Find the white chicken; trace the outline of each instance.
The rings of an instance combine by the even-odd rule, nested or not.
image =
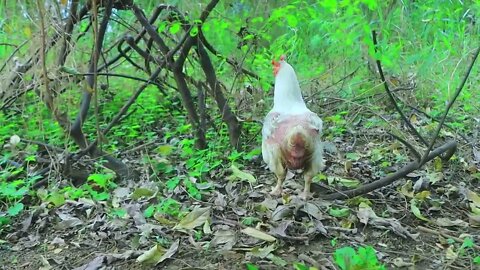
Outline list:
[[[274,69],[275,80],[274,93],[274,104],[273,108],[265,117],[262,130],[262,153],[263,159],[268,166],[270,170],[274,172],[277,178],[277,182],[271,193],[273,195],[282,195],[282,186],[285,179],[288,169],[294,170],[303,169],[304,173],[305,186],[301,197],[306,199],[311,195],[310,188],[313,177],[322,170],[324,165],[323,156],[323,148],[321,137],[323,122],[316,114],[308,109],[303,99],[298,81],[294,69],[286,61],[283,55],[278,62],[274,60],[272,62]]]

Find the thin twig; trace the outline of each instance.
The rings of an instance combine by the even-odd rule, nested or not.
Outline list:
[[[4,63],[0,69],[0,74],[6,66],[7,64],[21,48],[29,41],[31,40],[25,40],[25,41],[21,43],[23,44],[17,45],[19,46],[15,45],[16,48],[15,49]]]
[[[445,111],[438,125],[434,135],[430,142],[427,149],[424,154],[420,163],[420,166],[427,162],[428,155],[431,150],[433,147],[437,138],[446,119],[448,113],[450,109],[458,97],[464,86],[470,74],[476,60],[480,52],[480,47],[478,47],[475,52],[472,60],[464,76],[462,81],[456,91],[453,97],[449,102]]]
[[[416,107],[408,104],[405,104],[406,106],[419,113],[423,115],[429,119],[436,122],[440,122],[440,120],[424,111],[423,111]],[[464,143],[471,144],[472,142],[466,136],[459,132],[457,131],[459,130],[453,127],[450,124],[446,123],[442,124],[447,128],[454,132],[466,142]]]
[[[388,132],[387,132],[388,134],[396,139],[405,145],[414,155],[417,161],[417,162],[421,160],[421,156],[417,150],[416,150],[414,146],[402,138],[392,133]]]
[[[327,195],[321,196],[322,199],[327,200],[343,199],[350,198],[371,192],[372,191],[388,185],[399,179],[404,177],[411,172],[419,168],[419,163],[416,161],[414,161],[409,163],[397,171],[371,183],[365,185],[355,189],[341,192],[332,193]],[[427,156],[427,161],[431,160],[436,157],[446,153],[443,159],[448,160],[452,156],[456,149],[457,145],[457,141],[450,141],[439,147],[430,152]]]
[[[417,226],[418,230],[424,232],[432,234],[439,236],[442,236],[449,239],[453,239],[455,241],[459,243],[464,243],[464,240],[458,237],[453,236],[446,233],[442,231],[435,230],[422,226]],[[478,250],[480,250],[480,246],[473,244],[472,247]]]
[[[316,96],[321,93],[325,93],[323,92],[336,85],[341,82],[343,82],[354,75],[358,70],[359,70],[360,66],[357,66],[353,71],[346,75],[341,78],[335,82],[320,90],[312,94],[308,97],[305,98],[305,101],[309,101]]]

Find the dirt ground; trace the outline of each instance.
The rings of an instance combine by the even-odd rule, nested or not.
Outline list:
[[[407,151],[392,140],[386,141],[382,138],[371,138],[370,143],[358,144],[352,148],[341,141],[335,142],[337,150],[327,154],[326,181],[314,184],[315,197],[306,202],[297,197],[304,183],[300,174],[290,175],[285,184],[284,195],[280,198],[270,196],[269,192],[273,186],[274,176],[264,167],[259,156],[240,170],[255,176],[256,183],[230,179],[230,170],[222,169],[211,173],[207,181],[211,186],[202,191],[202,200],[191,198],[184,189],[178,188],[172,193],[163,193],[182,203],[183,207],[207,209],[208,217],[192,230],[174,228],[182,221],[163,215],[145,218],[143,212],[148,205],[158,202],[155,195],[132,199],[130,195],[136,189],[157,186],[159,179],[145,179],[135,183],[119,183],[110,200],[102,202],[81,199],[67,202],[56,209],[47,203],[33,207],[4,230],[0,238],[0,264],[2,269],[245,269],[248,262],[261,269],[294,269],[294,262],[322,269],[340,269],[334,262],[334,251],[347,246],[356,248],[370,246],[376,250],[376,258],[389,269],[480,269],[474,263],[475,257],[480,255],[478,221],[472,219],[468,192],[480,192],[478,181],[472,174],[472,155],[471,148],[461,145],[454,158],[442,164],[435,161],[388,186],[355,199],[328,201],[322,199],[322,194],[330,192],[326,188],[345,189],[338,184],[345,178],[373,181],[391,171],[398,170],[408,159],[380,169],[382,160],[393,160],[398,153]],[[155,266],[136,261],[143,255],[157,243],[164,258]],[[417,195],[417,205],[423,220],[415,215],[410,202]],[[126,215],[120,216],[112,214],[112,206],[126,209]],[[375,149],[382,149],[380,161],[372,161]],[[274,237],[273,241],[257,235],[259,230]],[[356,157],[345,158],[345,152],[360,153]],[[248,227],[258,229],[253,233],[244,233]],[[473,240],[473,245],[464,244],[467,237]],[[428,186],[419,180],[431,179]]]

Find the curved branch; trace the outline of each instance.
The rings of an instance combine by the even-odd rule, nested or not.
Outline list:
[[[428,145],[427,141],[423,138],[411,123],[400,108],[393,95],[389,88],[384,75],[381,63],[379,59],[377,59],[376,62],[377,68],[386,92],[391,102],[397,111],[400,115],[402,119],[406,124],[410,130],[424,145]],[[378,51],[378,46],[376,34],[375,30],[372,31],[372,36],[374,47],[376,54]]]
[[[146,80],[148,79],[139,78],[134,76],[124,74],[106,73],[95,73],[95,75],[100,76],[118,77],[123,78],[139,81],[149,84],[150,84],[154,85],[158,87],[162,87],[163,86],[159,83],[150,79]],[[77,75],[87,76],[90,75],[94,75],[94,73],[77,73],[79,74],[74,74]],[[165,95],[167,94],[165,93],[164,93]]]
[[[480,47],[478,47],[475,52],[472,60],[462,80],[453,97],[449,102],[445,111],[438,125],[433,138],[431,140],[427,150],[426,150],[424,155],[421,160],[420,165],[421,165],[425,164],[428,160],[428,155],[430,151],[433,147],[443,125],[446,119],[448,113],[454,103],[458,97],[464,86],[470,74],[476,60],[477,59],[480,52]]]
[[[86,78],[87,85],[87,89],[85,89],[83,94],[79,113],[78,113],[74,123],[70,129],[70,134],[76,137],[77,141],[82,148],[86,148],[86,143],[81,141],[85,138],[80,138],[79,133],[81,133],[81,128],[83,123],[87,116],[93,91],[95,91],[94,88],[96,77],[95,75],[88,75]],[[97,68],[97,63],[102,50],[103,43],[110,16],[111,16],[113,5],[113,0],[110,0],[105,8],[105,14],[100,25],[98,33],[96,38],[95,49],[91,57],[90,61],[89,72],[87,73],[92,73],[96,74],[98,72]]]
[[[220,83],[218,82],[216,74],[209,56],[207,52],[202,44],[198,44],[196,48],[200,59],[200,64],[208,82],[211,94],[216,102],[221,114],[222,120],[227,124],[228,128],[229,136],[231,145],[239,149],[240,145],[240,141],[241,125],[237,118],[231,109],[222,91]]]
[[[222,57],[220,53],[209,43],[201,31],[199,31],[199,38],[200,40],[209,51],[216,56],[224,58],[226,62],[232,66],[236,69],[240,69],[243,73],[257,80],[260,80],[260,76],[246,69],[242,66],[240,66],[236,60],[231,59],[227,57]],[[270,84],[273,86],[273,83]]]
[[[78,4],[79,0],[73,0],[71,3],[69,14],[69,18],[65,26],[65,30],[64,37],[58,57],[57,62],[58,66],[63,66],[65,63],[67,57],[72,47],[70,44],[71,39],[74,25],[78,22],[77,12]]]
[[[351,198],[357,196],[368,193],[375,190],[388,185],[399,179],[404,177],[411,172],[417,169],[421,166],[419,162],[415,161],[409,163],[396,172],[386,176],[378,180],[355,189],[342,192],[338,192],[326,195],[320,197],[325,200],[346,199]],[[442,154],[445,153],[447,154],[441,159],[448,160],[453,155],[455,151],[458,143],[454,141],[450,141],[439,147],[435,149],[427,155],[426,161],[429,161]]]
[[[144,68],[143,68],[137,64],[127,55],[127,52],[129,49],[129,47],[127,47],[128,50],[123,50],[122,47],[123,43],[126,42],[127,42],[127,44],[141,55],[143,56],[141,53],[141,49],[139,48],[135,42],[133,37],[129,36],[126,36],[121,40],[117,46],[117,49],[120,55],[128,61],[131,65],[135,67],[139,70],[144,70]]]

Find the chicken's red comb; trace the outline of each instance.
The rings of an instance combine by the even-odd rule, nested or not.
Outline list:
[[[280,64],[280,62],[285,61],[286,56],[285,55],[281,55],[279,59],[279,61],[277,61],[274,59],[272,59],[272,65],[276,66]]]

